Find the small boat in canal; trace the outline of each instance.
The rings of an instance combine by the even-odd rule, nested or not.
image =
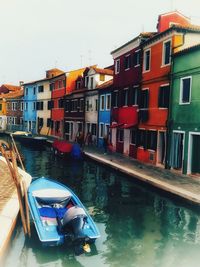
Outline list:
[[[18,140],[24,144],[26,145],[33,146],[42,146],[46,144],[47,140],[47,138],[42,136],[35,136],[30,133],[30,132],[21,131],[17,131],[11,134],[14,138],[14,139]]]
[[[64,140],[54,140],[53,144],[52,142],[52,147],[55,155],[62,156],[60,157],[70,156],[71,150],[72,152],[72,146],[74,146],[70,143]]]
[[[66,186],[54,180],[42,177],[33,181],[28,189],[28,199],[30,210],[35,226],[39,239],[44,246],[56,246],[61,245],[67,242],[74,245],[76,254],[80,254],[89,248],[89,243],[93,243],[100,235],[98,228],[82,203],[72,190]]]

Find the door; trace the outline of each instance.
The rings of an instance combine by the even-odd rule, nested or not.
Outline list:
[[[183,152],[184,134],[180,132],[174,132],[172,138],[171,148],[170,157],[170,164],[172,168],[177,169],[182,169],[183,163]]]
[[[195,174],[196,173],[200,174],[200,135],[192,135],[192,151],[191,168],[191,173]]]

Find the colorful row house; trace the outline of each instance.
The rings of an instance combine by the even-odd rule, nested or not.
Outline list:
[[[153,33],[143,33],[138,36],[132,40],[122,46],[111,52],[114,60],[114,66],[115,66],[113,82],[112,99],[111,124],[111,140],[113,147],[115,151],[132,157],[137,158],[137,148],[135,142],[136,132],[138,124],[138,105],[141,82],[142,64],[142,51],[141,44],[153,35]]]
[[[173,55],[173,65],[171,91],[170,100],[171,98],[169,118],[169,134],[168,159],[168,166],[185,174],[200,175],[200,115],[199,117],[200,109],[200,94],[199,90],[200,76],[200,45],[197,45],[181,51]]]
[[[170,87],[170,77],[172,60],[171,59],[171,54],[186,48],[191,45],[196,44],[200,42],[200,28],[192,26],[188,18],[177,12],[173,12],[159,16],[158,24],[157,27],[158,31],[156,35],[146,41],[143,45],[143,62],[141,86],[141,98],[139,114],[140,120],[138,127],[139,134],[137,139],[139,139],[137,153],[137,159],[144,162],[165,166],[166,152],[166,133],[167,129]]]
[[[23,91],[21,85],[19,86],[4,84],[0,87],[0,131],[6,131],[8,127],[10,128],[14,126],[12,125],[19,125],[20,121],[19,120],[21,108],[21,99],[23,95]],[[16,97],[16,99],[13,103],[12,99],[14,99],[14,101]]]

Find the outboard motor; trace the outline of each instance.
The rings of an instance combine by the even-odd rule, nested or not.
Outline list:
[[[81,240],[85,241],[87,238],[84,233],[83,230],[84,226],[87,216],[83,208],[82,208],[78,206],[74,206],[70,208],[69,208],[64,215],[60,231],[63,233],[69,233],[69,229],[73,236],[73,241],[81,241]]]

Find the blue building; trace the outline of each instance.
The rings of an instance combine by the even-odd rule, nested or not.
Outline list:
[[[37,93],[37,89],[36,91],[37,86],[36,82],[31,82],[33,83],[25,83],[24,86],[24,104],[23,111],[24,109],[23,116],[23,125],[24,131],[28,131],[33,133],[34,134],[38,133],[37,132],[36,119],[37,112],[36,109]]]
[[[113,80],[109,80],[111,81],[108,81],[99,86],[98,85],[99,98],[98,117],[98,127],[99,131],[98,136],[98,147],[103,147],[103,140],[104,136],[107,136],[108,140],[111,140],[110,131],[111,111],[111,94],[113,82]]]

